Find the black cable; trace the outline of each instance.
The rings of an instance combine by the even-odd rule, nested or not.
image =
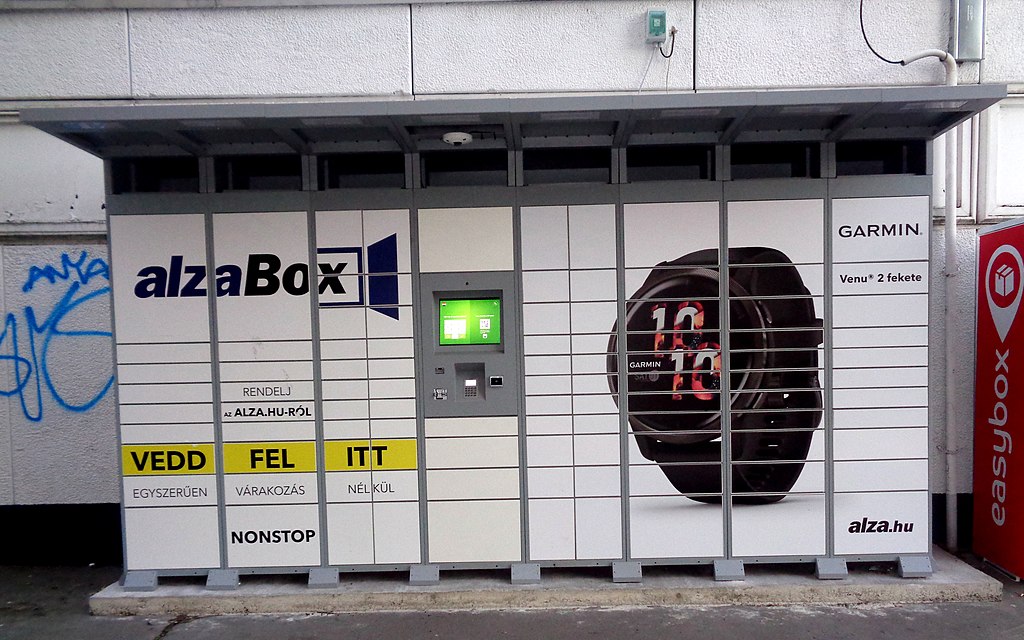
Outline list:
[[[659,51],[663,58],[669,58],[673,55],[674,51],[674,46],[675,42],[676,32],[674,26],[671,32],[671,43],[670,52],[666,55],[663,50],[661,44],[659,44]]]
[[[868,38],[865,30],[864,21],[864,0],[860,0],[860,25],[863,38],[867,46],[873,54],[881,60],[889,64],[901,65],[904,63],[899,60],[891,60],[883,56],[873,47]]]

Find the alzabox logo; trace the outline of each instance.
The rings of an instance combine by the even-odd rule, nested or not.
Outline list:
[[[1006,479],[1010,466],[1010,457],[1012,453],[1012,435],[1006,428],[1009,410],[1006,400],[1009,390],[1010,345],[1007,341],[1008,334],[1019,308],[1024,287],[1021,282],[1021,275],[1024,270],[1024,262],[1018,250],[1011,245],[1001,245],[992,255],[987,265],[985,279],[989,310],[1001,344],[996,346],[995,355],[993,391],[994,401],[988,423],[992,429],[992,481],[991,492],[992,502],[990,512],[993,523],[997,526],[1003,526],[1007,518],[1006,500],[1008,489]]]
[[[397,234],[393,234],[365,247],[367,266],[363,268],[363,247],[330,247],[317,249],[317,291],[320,308],[368,305],[371,309],[398,320]],[[245,265],[225,264],[216,266],[213,281],[216,296],[271,296],[282,290],[290,295],[301,296],[310,292],[309,264],[296,263],[285,266],[279,256],[269,253],[254,253],[249,255]],[[184,264],[183,256],[173,255],[168,266],[155,265],[144,267],[138,273],[134,293],[137,298],[204,297],[208,295],[208,276],[206,264]]]

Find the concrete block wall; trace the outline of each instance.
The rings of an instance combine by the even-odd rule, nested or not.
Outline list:
[[[885,64],[869,53],[861,37],[856,2],[849,0],[669,0],[659,3],[679,30],[674,57],[667,61],[642,42],[644,12],[655,5],[631,0],[587,0],[402,4],[393,2],[325,0],[300,7],[276,7],[264,0],[233,9],[174,9],[189,2],[154,0],[152,9],[126,9],[111,0],[110,9],[66,10],[23,10],[33,2],[10,0],[0,5],[0,122],[26,105],[135,100],[181,101],[291,97],[387,97],[403,100],[455,95],[671,91],[934,84],[943,82],[942,65],[931,59],[904,68]],[[101,238],[80,233],[102,233],[102,162],[22,125],[0,124],[0,240],[4,287],[0,301],[6,318],[24,318],[25,308],[51,309],[56,295],[78,281],[77,275],[22,291],[31,266],[61,268],[63,257],[106,258]],[[113,404],[108,396],[84,412],[49,403],[43,383],[44,414],[40,422],[24,419],[18,392],[4,399],[11,419],[0,423],[0,503],[116,502]],[[962,82],[1007,82],[1021,97],[1005,102],[992,118],[993,144],[979,163],[991,177],[987,211],[1009,216],[1024,208],[1024,39],[1024,15],[1019,0],[987,0],[986,60],[962,65]],[[877,50],[896,58],[924,48],[947,48],[948,0],[865,0],[865,26]],[[958,236],[959,275],[955,338],[958,361],[958,492],[970,491],[976,225],[964,225]],[[932,330],[933,490],[944,491],[942,352],[942,229],[936,226],[933,248]],[[52,356],[68,374],[59,387],[88,398],[110,361],[109,339],[65,342]],[[88,327],[109,327],[102,294],[76,310]],[[9,393],[19,378],[8,364],[3,390]],[[11,337],[5,333],[4,354],[10,354]],[[99,287],[103,279],[92,278],[88,287]],[[90,452],[88,464],[76,451]]]

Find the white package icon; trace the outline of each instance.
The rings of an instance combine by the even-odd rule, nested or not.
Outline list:
[[[996,269],[995,284],[996,293],[1001,296],[1008,296],[1015,288],[1014,272],[1009,265],[1004,265]]]

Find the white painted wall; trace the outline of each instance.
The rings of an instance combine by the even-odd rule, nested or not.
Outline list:
[[[85,223],[101,223],[105,222],[103,162],[90,154],[29,126],[17,124],[0,124],[0,182],[3,186],[0,192],[0,212],[5,234],[42,224]]]
[[[925,63],[899,67],[880,62],[865,46],[860,30],[857,2],[837,0],[739,0],[712,2],[698,2],[697,61],[697,86],[702,89],[725,89],[771,87],[850,86],[941,84],[944,79],[943,65]],[[865,28],[875,48],[888,57],[897,60],[921,49],[947,47],[948,0],[921,0],[910,2],[867,0],[865,8]]]
[[[1,12],[0,15],[0,72],[0,95],[4,98],[106,98],[127,96],[130,92],[127,21],[125,11],[62,12],[58,14],[47,12]]]
[[[83,278],[72,264],[101,270],[106,264],[106,247],[95,239],[105,226],[102,160],[23,124],[0,124],[0,311],[5,323],[0,335],[0,386],[5,395],[0,401],[0,504],[92,503],[118,501],[114,391],[103,391],[113,372],[111,338],[103,336],[66,336],[54,331],[110,332],[109,281],[102,275]],[[32,277],[51,266],[51,277]],[[93,398],[98,396],[98,403],[87,408]]]
[[[9,63],[0,68],[0,96],[7,98],[299,96],[425,95],[479,93],[638,91],[653,50],[643,42],[645,10],[654,5],[634,0],[569,0],[562,2],[487,2],[186,10],[0,11],[0,52]],[[668,10],[669,22],[680,29],[672,62],[655,55],[643,88],[650,90],[692,90],[696,44],[696,89],[814,86],[861,86],[938,83],[942,80],[941,65],[927,63],[898,69],[874,59],[861,40],[856,3],[848,0],[698,0],[694,22],[694,0],[668,0],[657,5]],[[893,57],[922,49],[947,46],[947,0],[873,0],[867,4],[865,21],[875,47]],[[990,25],[998,25],[1001,36],[991,39],[993,78],[1005,81],[1014,74],[1013,54],[1021,48],[1013,35],[1021,20],[1012,0],[992,0]],[[965,80],[977,73],[977,65],[965,65]]]
[[[128,18],[131,36],[132,95],[136,97],[231,96],[366,95],[411,94],[410,17],[408,5],[368,7],[321,7],[301,9],[243,9],[187,11],[130,11]]]
[[[515,2],[413,6],[414,87],[417,94],[513,93],[525,92],[638,91],[649,63],[650,67],[643,89],[664,91],[667,83],[669,90],[693,89],[692,0],[673,0],[659,3],[579,0],[570,2]],[[646,9],[666,8],[669,23],[679,28],[674,56],[668,61],[644,44]]]
[[[631,0],[579,0],[559,2],[481,2],[300,7],[272,7],[273,2],[253,0],[250,8],[186,10],[0,11],[0,110],[15,110],[29,102],[92,99],[195,99],[342,96],[409,97],[474,94],[636,92],[647,69],[644,91],[665,91],[936,84],[943,80],[941,64],[928,60],[902,69],[874,59],[861,40],[855,0],[695,0],[665,0],[670,22],[680,29],[671,63],[642,42],[644,12],[655,5]],[[43,238],[2,247],[3,313],[19,316],[29,304],[44,309],[57,289],[22,292],[27,267],[52,263],[83,248],[70,234],[102,219],[102,165],[97,159],[25,127],[0,124],[0,239],[31,229]],[[109,399],[83,414],[48,406],[41,424],[20,419],[20,403],[8,399],[8,421],[0,422],[0,502],[97,502],[117,500],[113,461],[114,415]],[[895,58],[923,48],[947,48],[948,0],[866,0],[865,23],[875,48]],[[956,343],[960,408],[955,420],[960,457],[958,491],[970,490],[974,308],[975,225],[959,231],[958,321],[951,333]],[[979,163],[993,178],[988,212],[1013,213],[1024,205],[1024,98],[1006,103],[993,118],[992,152]],[[988,0],[986,60],[962,66],[962,82],[1024,83],[1024,11],[1019,0]],[[944,491],[941,443],[943,426],[941,226],[934,233],[932,325],[933,490]],[[109,358],[109,348],[99,340],[67,350],[60,362],[82,394]],[[96,306],[87,320],[100,326],[106,317]],[[102,255],[102,246],[88,246],[89,255]]]

